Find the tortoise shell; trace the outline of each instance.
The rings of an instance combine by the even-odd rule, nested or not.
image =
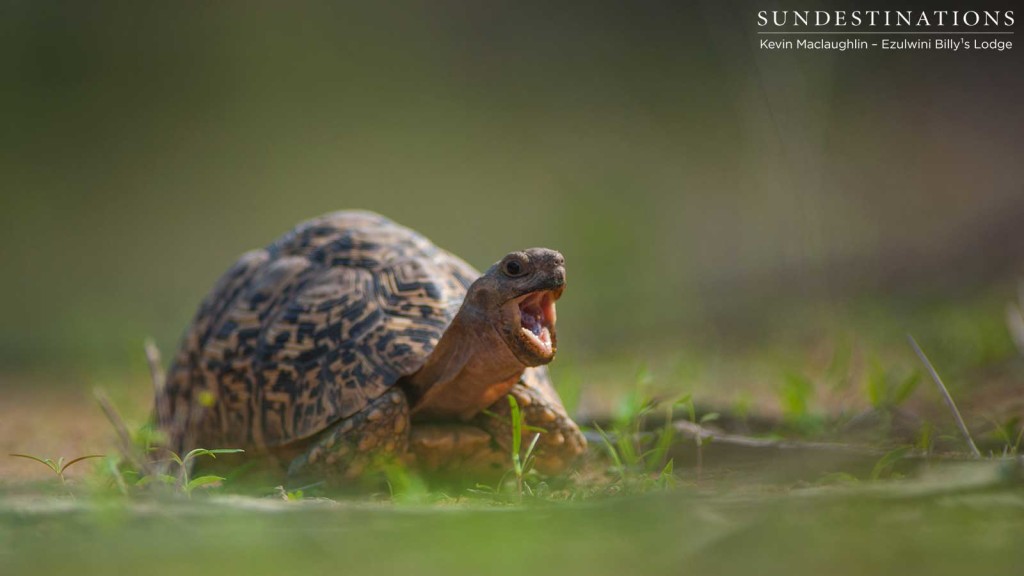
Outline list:
[[[359,412],[402,378],[419,370],[458,311],[471,283],[481,275],[474,268],[414,231],[377,214],[361,211],[340,211],[304,222],[266,248],[247,252],[223,275],[203,302],[168,373],[167,383],[155,402],[161,428],[170,433],[170,445],[179,450],[191,444],[270,449],[310,437],[334,422]]]

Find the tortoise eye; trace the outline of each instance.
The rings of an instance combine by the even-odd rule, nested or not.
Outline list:
[[[504,272],[509,276],[513,277],[518,276],[523,273],[523,267],[519,261],[515,260],[508,260],[504,265]]]

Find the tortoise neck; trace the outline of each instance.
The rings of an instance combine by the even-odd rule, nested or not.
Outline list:
[[[503,339],[486,317],[464,306],[443,335],[421,369],[405,379],[412,406],[413,417],[422,420],[468,420],[504,396],[519,379],[526,367],[513,354]]]

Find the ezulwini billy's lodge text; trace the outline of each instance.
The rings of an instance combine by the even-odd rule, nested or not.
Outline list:
[[[761,38],[759,44],[760,50],[815,50],[836,51],[880,49],[885,50],[926,50],[961,51],[996,51],[1001,52],[1012,49],[1013,45],[1012,41],[999,39],[991,40],[952,37],[948,38],[909,39],[903,38],[896,39],[884,38],[869,42],[861,39],[779,39]]]

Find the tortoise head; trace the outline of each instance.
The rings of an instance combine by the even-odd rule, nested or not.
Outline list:
[[[556,354],[556,321],[555,302],[562,294],[566,281],[565,260],[558,251],[542,248],[530,249],[509,253],[491,267],[470,287],[466,299],[467,304],[499,333],[514,356],[525,366],[537,366],[549,363]]]

